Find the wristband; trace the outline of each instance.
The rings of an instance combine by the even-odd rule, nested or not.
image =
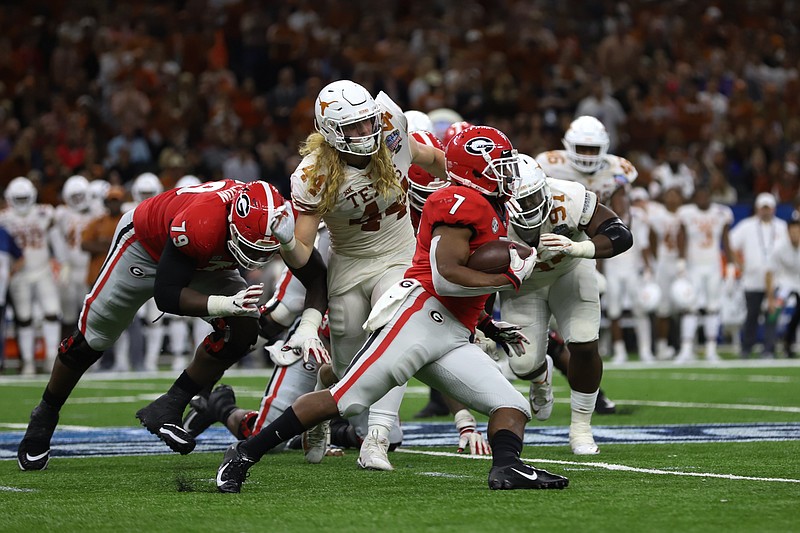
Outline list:
[[[592,240],[585,240],[587,241],[573,242],[570,253],[574,257],[585,258],[590,259],[595,257],[595,245]]]
[[[291,240],[286,243],[281,243],[280,247],[282,248],[280,249],[288,252],[291,252],[296,246],[296,239],[293,234]]]
[[[209,295],[207,301],[207,310],[208,316],[215,316],[213,317],[223,316],[227,314],[227,307],[228,309],[227,301],[230,297],[218,295]]]

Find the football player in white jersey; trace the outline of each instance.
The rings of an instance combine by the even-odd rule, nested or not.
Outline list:
[[[92,210],[89,195],[89,181],[81,175],[74,175],[65,181],[61,195],[64,203],[55,208],[53,224],[50,235],[54,253],[60,265],[58,280],[61,298],[61,312],[62,336],[68,335],[74,327],[84,298],[88,291],[87,276],[90,254],[81,248],[81,235],[85,227],[99,214]]]
[[[42,329],[45,344],[46,370],[51,368],[56,356],[60,338],[60,303],[53,268],[49,239],[49,231],[53,221],[54,208],[49,205],[36,203],[38,193],[32,182],[27,177],[17,177],[10,181],[4,194],[8,207],[0,213],[0,224],[12,235],[23,252],[24,262],[22,268],[14,273],[10,279],[9,290],[14,309],[17,337],[23,374],[30,375],[35,373],[35,335],[32,321],[34,304],[40,305],[44,314]]]
[[[340,378],[368,335],[362,327],[373,305],[385,290],[403,278],[414,254],[415,240],[407,206],[407,173],[412,162],[418,164],[441,179],[445,179],[444,156],[441,150],[419,143],[408,136],[406,119],[401,109],[383,92],[375,98],[363,87],[349,80],[341,80],[329,84],[320,91],[315,103],[315,125],[318,131],[309,135],[301,149],[303,159],[291,177],[293,205],[298,212],[296,225],[292,216],[284,216],[272,230],[282,243],[282,255],[288,264],[297,267],[304,265],[312,250],[320,221],[324,220],[331,236],[331,253],[328,270],[329,322],[334,373]],[[386,454],[389,430],[395,425],[404,387],[396,387],[370,408],[369,428],[360,453],[359,466],[370,469],[392,470]],[[306,310],[293,340],[302,345],[304,331],[315,335],[323,317],[312,310]]]
[[[632,164],[625,159],[608,153],[609,137],[602,123],[592,116],[581,116],[572,121],[562,140],[565,150],[552,150],[539,154],[535,158],[549,177],[578,182],[588,190],[594,192],[599,202],[607,206],[620,217],[624,224],[629,224],[629,202],[626,188],[637,178],[638,173]],[[613,412],[613,401],[609,402],[601,391],[598,407],[600,412],[605,404],[612,405],[606,412]],[[617,341],[622,340],[622,332],[617,321],[612,326],[612,337]],[[555,359],[555,365],[559,366],[559,361]]]
[[[602,372],[602,362],[598,349],[600,318],[600,298],[594,258],[608,258],[622,253],[633,245],[631,232],[614,212],[600,203],[596,194],[577,182],[549,178],[538,164],[531,157],[520,155],[520,185],[509,205],[510,220],[509,237],[536,247],[539,255],[534,273],[515,294],[508,291],[500,293],[502,319],[522,327],[522,332],[531,342],[530,348],[510,359],[510,367],[519,378],[531,381],[530,401],[533,414],[540,420],[547,420],[552,410],[552,365],[545,358],[550,320],[553,316],[570,352],[568,378],[571,389],[571,410],[570,443],[573,453],[583,455],[600,453],[591,432],[591,417],[596,404]]]
[[[661,290],[661,303],[656,310],[656,358],[663,360],[672,358],[674,352],[668,342],[668,337],[670,326],[670,317],[678,311],[671,297],[672,282],[678,277],[686,276],[685,263],[679,262],[679,250],[678,241],[681,225],[681,219],[677,212],[683,201],[681,189],[677,186],[668,188],[662,193],[663,203],[651,202],[648,206],[648,217],[650,222],[651,236],[651,250],[655,259],[655,278]]]
[[[710,362],[720,361],[717,351],[717,340],[720,328],[720,308],[724,278],[720,250],[725,254],[727,268],[734,269],[734,256],[727,237],[734,218],[732,210],[727,206],[711,202],[711,193],[707,183],[701,183],[694,190],[694,203],[683,205],[676,211],[681,223],[679,239],[679,247],[680,261],[686,264],[677,267],[686,271],[695,290],[696,298],[692,309],[683,315],[681,321],[681,349],[674,362],[679,363],[689,362],[695,360],[694,341],[698,323],[698,313],[704,318],[705,348],[705,359]]]
[[[157,364],[164,340],[165,330],[162,320],[163,314],[158,308],[153,297],[145,302],[137,314],[144,323],[145,341],[144,359],[142,363],[142,369],[146,371],[157,371]],[[144,200],[162,193],[164,189],[162,182],[154,173],[146,172],[136,177],[131,186],[132,201],[123,204],[122,208],[123,214],[132,210]],[[118,370],[126,370],[124,367]]]

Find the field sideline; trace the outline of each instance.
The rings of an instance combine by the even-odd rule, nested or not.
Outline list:
[[[196,451],[187,456],[177,456],[135,422],[134,411],[165,390],[174,378],[174,372],[132,375],[90,374],[80,383],[63,411],[50,466],[45,472],[20,472],[15,461],[16,445],[46,382],[45,378],[0,377],[0,531],[364,531],[442,531],[576,529],[583,531],[639,530],[654,531],[800,531],[796,511],[800,490],[800,361],[737,361],[731,360],[719,365],[606,365],[603,387],[619,406],[619,414],[594,417],[600,456],[572,456],[567,443],[569,416],[568,386],[561,375],[554,380],[557,402],[551,421],[529,423],[523,457],[538,466],[570,477],[570,487],[563,491],[489,491],[486,487],[489,460],[455,454],[456,433],[449,418],[420,423],[411,416],[426,402],[426,390],[420,382],[411,382],[401,413],[406,431],[403,448],[390,455],[395,472],[362,472],[355,467],[356,450],[348,450],[343,458],[328,458],[320,465],[306,465],[299,451],[268,455],[254,469],[240,496],[216,494],[213,478],[225,446],[234,439],[219,425],[200,437]],[[235,387],[240,406],[256,407],[270,371],[231,371],[223,381]]]

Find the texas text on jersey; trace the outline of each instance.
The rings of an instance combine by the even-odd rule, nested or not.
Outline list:
[[[423,211],[417,238],[417,246],[412,265],[406,273],[406,278],[414,278],[420,281],[425,290],[440,300],[446,308],[468,328],[473,331],[489,295],[452,297],[438,295],[433,284],[430,257],[432,234],[437,226],[446,225],[471,228],[474,236],[470,239],[470,253],[485,243],[507,237],[507,216],[504,206],[500,212],[480,193],[467,187],[455,185],[436,191],[429,196]]]
[[[137,237],[154,260],[159,261],[167,239],[171,239],[177,248],[197,261],[197,270],[209,270],[232,269],[238,264],[227,248],[228,228],[224,223],[228,218],[227,211],[237,193],[246,184],[233,180],[228,179],[177,189],[172,189],[144,201],[135,209],[133,221]]]

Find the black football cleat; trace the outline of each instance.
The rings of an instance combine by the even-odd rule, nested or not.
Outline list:
[[[229,415],[236,407],[236,398],[232,387],[220,383],[206,398],[201,394],[192,398],[189,411],[183,420],[183,427],[191,436],[196,437],[202,433],[210,426],[216,422],[225,424]]]
[[[195,447],[196,443],[194,437],[181,426],[181,416],[185,407],[182,401],[171,396],[167,393],[161,396],[137,412],[136,416],[145,428],[164,442],[174,451],[184,455],[189,454]]]
[[[42,402],[33,409],[27,430],[18,448],[18,464],[20,469],[24,471],[37,470],[43,470],[47,467],[50,457],[50,442],[59,418],[59,412]]]
[[[546,471],[534,468],[521,462],[503,467],[493,467],[490,472],[488,480],[489,489],[496,490],[529,489],[563,489],[567,487],[569,483],[568,478],[553,474]]]
[[[189,404],[189,410],[185,416],[182,423],[183,428],[193,437],[197,437],[201,434],[216,421],[210,412],[207,407],[208,398],[200,394],[193,397]]]
[[[219,491],[223,493],[240,493],[242,485],[249,476],[249,468],[257,462],[247,456],[244,452],[240,450],[240,446],[243,441],[240,441],[229,446],[226,451],[216,476],[216,484]]]
[[[595,408],[595,413],[603,415],[608,414],[616,414],[616,404],[605,395],[602,390],[600,390],[597,397]]]

